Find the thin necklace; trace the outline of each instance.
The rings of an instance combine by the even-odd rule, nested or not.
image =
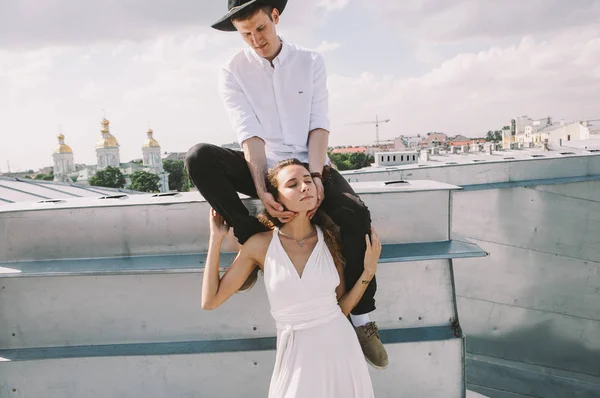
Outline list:
[[[293,240],[301,247],[303,247],[303,242],[304,242],[311,237],[316,233],[316,229],[314,230],[307,236],[303,239],[299,241],[297,240],[293,237],[285,233],[279,229],[278,228],[278,232],[282,235],[288,238]]]

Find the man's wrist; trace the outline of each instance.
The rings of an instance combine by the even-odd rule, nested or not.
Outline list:
[[[322,181],[323,181],[322,174],[323,173],[317,172],[310,172],[311,176],[313,179],[318,178]]]

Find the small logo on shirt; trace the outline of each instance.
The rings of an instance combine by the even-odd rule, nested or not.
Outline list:
[[[299,91],[299,94],[303,94],[303,91]]]

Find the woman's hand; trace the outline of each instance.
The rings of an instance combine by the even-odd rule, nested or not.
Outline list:
[[[369,234],[365,235],[366,243],[366,248],[364,260],[364,270],[369,273],[371,277],[375,275],[378,262],[381,252],[382,246],[379,237],[374,228],[371,228],[371,238],[369,238]]]
[[[226,236],[228,232],[230,227],[225,221],[222,216],[218,213],[212,207],[209,212],[210,230],[210,235],[211,239],[222,239]]]

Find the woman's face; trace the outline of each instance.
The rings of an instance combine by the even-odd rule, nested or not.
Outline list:
[[[315,208],[317,203],[316,190],[312,179],[309,172],[305,167],[298,165],[288,165],[280,170],[276,177],[279,195],[278,200],[282,205],[290,211],[299,212],[307,212]]]

